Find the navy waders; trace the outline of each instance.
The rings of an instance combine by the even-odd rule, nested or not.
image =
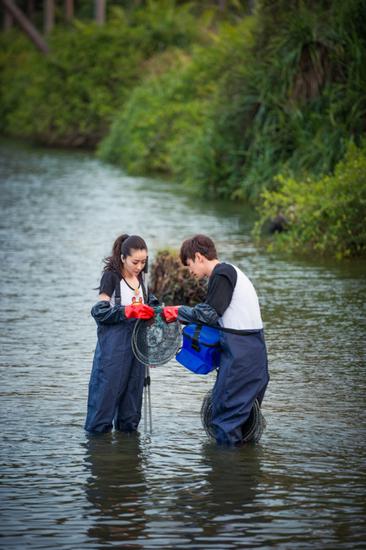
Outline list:
[[[220,366],[212,394],[212,426],[218,443],[225,445],[236,445],[240,444],[242,437],[241,427],[248,418],[256,398],[261,403],[269,380],[267,356],[263,330],[259,330],[249,334],[242,335],[225,332],[222,336],[221,346],[222,346]]]
[[[135,357],[132,351],[131,341],[135,320],[126,320],[119,323],[106,325],[98,323],[97,334],[98,338],[89,385],[88,406],[85,429],[90,432],[101,433],[110,431],[114,425],[115,429],[127,432],[131,432],[136,430],[140,421],[144,380],[144,367]]]

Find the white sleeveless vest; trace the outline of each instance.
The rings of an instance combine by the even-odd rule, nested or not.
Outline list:
[[[238,330],[254,330],[263,328],[263,323],[261,317],[260,309],[257,295],[253,285],[247,276],[239,269],[235,266],[233,266],[237,273],[237,280],[231,301],[227,309],[219,320],[219,324],[223,327]]]

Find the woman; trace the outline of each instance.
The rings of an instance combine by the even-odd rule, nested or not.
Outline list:
[[[232,265],[219,261],[214,242],[208,237],[200,234],[183,242],[180,252],[180,257],[183,265],[187,266],[190,272],[198,278],[209,277],[206,301],[192,308],[185,306],[169,306],[164,308],[163,315],[167,322],[179,321],[185,323],[199,323],[222,326],[220,366],[212,394],[212,427],[219,444],[239,446],[242,442],[242,427],[249,417],[255,400],[261,404],[269,379],[266,348],[259,304],[256,292],[250,280],[240,269]]]
[[[102,433],[110,431],[113,427],[119,431],[128,432],[136,431],[140,420],[144,379],[144,368],[133,355],[131,344],[132,333],[137,319],[151,319],[154,315],[154,309],[148,304],[159,305],[154,295],[148,295],[144,282],[144,274],[147,270],[148,250],[145,242],[140,236],[124,234],[118,237],[113,244],[112,254],[104,260],[105,265],[99,288],[99,301],[93,306],[91,313],[97,324],[97,343],[89,385],[88,408],[85,429],[89,432]]]

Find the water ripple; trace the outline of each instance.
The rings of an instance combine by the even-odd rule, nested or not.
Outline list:
[[[364,410],[365,318],[365,263],[341,264],[291,261],[260,253],[254,246],[249,235],[251,212],[239,205],[214,204],[185,197],[165,182],[132,178],[85,155],[29,149],[2,144],[0,240],[1,250],[0,366],[2,439],[1,444],[1,545],[5,548],[153,548],[290,549],[299,548],[352,549],[365,548],[365,414]],[[108,254],[112,239],[124,230],[145,235],[152,257],[160,246],[178,246],[182,239],[198,231],[210,234],[217,242],[221,257],[242,267],[253,280],[260,296],[270,358],[271,380],[263,407],[268,426],[259,445],[239,450],[218,449],[205,435],[200,420],[201,399],[214,383],[214,374],[199,378],[173,362],[152,371],[153,434],[146,432],[142,423],[139,436],[129,437],[116,433],[94,438],[83,433],[88,380],[95,343],[95,325],[89,314],[100,274],[102,257]]]

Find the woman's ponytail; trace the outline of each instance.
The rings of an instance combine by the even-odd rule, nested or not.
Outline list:
[[[121,251],[123,243],[128,239],[129,235],[127,234],[123,234],[118,236],[114,242],[112,248],[112,254],[103,259],[104,265],[103,272],[110,271],[114,271],[120,274],[123,266],[121,259]]]
[[[121,256],[127,257],[126,256],[130,255],[131,249],[143,250],[147,250],[147,246],[144,240],[140,236],[134,235],[122,234],[117,238],[113,244],[112,249],[112,254],[104,259],[104,266],[103,271],[115,271],[118,273],[122,272],[123,264]],[[148,271],[147,270],[147,263],[144,270]]]

